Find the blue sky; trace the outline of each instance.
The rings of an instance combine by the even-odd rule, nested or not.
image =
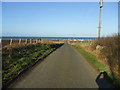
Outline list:
[[[119,23],[118,21],[118,33],[120,33],[120,1],[118,4],[118,11],[119,9],[118,16],[119,18],[118,19]]]
[[[2,3],[0,1],[0,36],[2,36]]]
[[[99,3],[97,2],[44,2],[3,2],[2,7],[2,32],[3,36],[32,36],[51,37],[97,37],[98,18],[99,14]],[[109,3],[110,2],[105,2],[102,11],[102,27],[101,36],[106,36],[111,35],[118,32],[118,4],[117,2],[113,2]]]

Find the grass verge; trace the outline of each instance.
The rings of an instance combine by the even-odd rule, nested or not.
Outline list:
[[[3,60],[2,64],[3,62],[2,71],[2,84],[4,88],[5,86],[5,88],[18,77],[22,73],[26,71],[31,67],[37,63],[39,61],[43,59],[51,53],[58,48],[64,44],[44,44],[46,45],[40,44],[35,44],[37,45],[32,45],[23,47],[9,48],[3,48],[2,59],[3,59],[2,62]]]
[[[94,55],[84,50],[84,48],[78,45],[73,45],[73,47],[77,49],[87,60],[97,71],[104,71],[108,72],[109,70],[109,68],[103,64],[97,61]]]
[[[89,63],[90,64],[99,72],[103,71],[102,72],[104,71],[107,72],[108,76],[106,77],[106,81],[107,80],[111,83],[116,87],[117,87],[119,86],[115,83],[112,83],[116,80],[115,79],[110,73],[109,68],[108,66],[101,63],[96,59],[94,55],[88,52],[82,47],[78,45],[72,45],[76,50],[77,48],[77,52],[78,50],[86,59]]]

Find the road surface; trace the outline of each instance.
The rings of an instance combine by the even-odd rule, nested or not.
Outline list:
[[[46,59],[39,63],[35,66],[29,71],[27,72],[16,80],[10,87],[11,88],[97,88],[100,86],[96,83],[96,79],[98,75],[98,74],[89,64],[82,55],[78,52],[71,46],[67,44],[64,44],[63,46],[58,49],[46,58]]]

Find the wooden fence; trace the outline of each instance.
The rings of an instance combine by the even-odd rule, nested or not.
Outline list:
[[[20,44],[30,44],[39,43],[43,40],[39,39],[3,39],[1,40],[2,46],[3,47],[7,45]]]

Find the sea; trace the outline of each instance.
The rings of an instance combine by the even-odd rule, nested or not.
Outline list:
[[[27,37],[29,36],[25,37],[20,37],[8,36],[10,37],[6,36],[0,37],[3,39],[21,39],[19,38],[24,39],[99,39],[96,37]]]

